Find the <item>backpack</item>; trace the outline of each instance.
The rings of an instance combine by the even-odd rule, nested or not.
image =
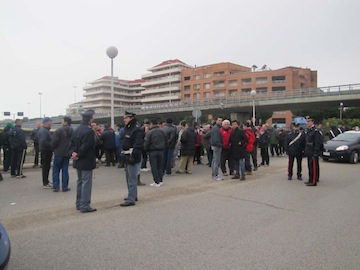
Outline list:
[[[247,142],[245,146],[245,151],[249,153],[251,153],[253,151],[255,139],[256,139],[255,136],[254,132],[252,130],[246,129],[245,132],[245,134],[247,138]]]

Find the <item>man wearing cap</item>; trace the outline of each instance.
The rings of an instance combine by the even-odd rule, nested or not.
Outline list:
[[[287,134],[285,138],[284,149],[287,154],[289,158],[288,163],[288,180],[292,180],[293,172],[293,167],[294,161],[296,158],[297,166],[297,178],[298,180],[302,180],[302,157],[304,152],[305,146],[305,135],[299,130],[300,124],[298,123],[294,123],[293,126],[293,131]]]
[[[22,125],[22,120],[20,119],[16,119],[15,122],[15,126],[10,129],[9,134],[9,139],[11,150],[11,158],[12,156],[11,165],[11,177],[21,178],[25,178],[27,176],[24,176],[22,171],[26,153],[27,145],[25,137],[25,134],[21,127]]]
[[[91,126],[91,125],[95,111],[91,110],[87,110],[82,114],[82,120],[78,128],[74,132],[72,137],[72,141],[73,151],[71,156],[74,161],[73,164],[74,168],[76,168],[78,177],[77,184],[76,209],[83,213],[93,212],[97,209],[90,207],[92,184],[93,170],[96,166],[95,143],[95,133]]]
[[[43,188],[46,189],[52,189],[52,185],[49,181],[49,173],[51,165],[52,155],[53,153],[51,144],[52,136],[51,132],[50,131],[52,123],[52,119],[48,117],[44,117],[42,121],[42,126],[39,130],[37,136],[38,136],[39,144],[39,148],[41,155],[42,174]]]
[[[65,192],[70,191],[70,188],[68,187],[69,179],[69,173],[68,171],[71,146],[71,139],[73,132],[71,125],[72,121],[70,117],[65,116],[61,122],[62,126],[61,128],[57,129],[53,135],[51,145],[52,143],[52,149],[54,149],[54,154],[53,171],[52,175],[53,179],[53,191],[57,193],[60,189],[60,170],[62,173],[62,191]]]
[[[135,205],[135,201],[137,200],[137,175],[140,170],[141,162],[142,149],[144,148],[144,133],[142,129],[138,126],[135,117],[135,113],[125,111],[124,120],[125,127],[124,130],[124,138],[122,147],[125,155],[125,170],[128,189],[128,195],[125,201],[119,205],[123,207],[131,206]]]
[[[319,172],[319,156],[321,152],[322,146],[321,140],[321,136],[318,130],[315,126],[314,124],[314,120],[308,117],[307,122],[307,126],[308,128],[305,135],[305,140],[306,142],[304,156],[306,156],[308,160],[309,180],[306,184],[308,186],[316,186],[317,184]]]

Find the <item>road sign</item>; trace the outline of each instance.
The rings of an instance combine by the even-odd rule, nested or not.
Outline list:
[[[196,109],[192,111],[192,116],[197,119],[200,117],[201,117],[202,113],[201,110]]]

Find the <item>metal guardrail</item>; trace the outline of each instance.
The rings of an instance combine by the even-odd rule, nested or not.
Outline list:
[[[160,113],[188,111],[195,109],[207,108],[210,107],[219,108],[237,105],[242,105],[246,106],[255,99],[255,101],[284,100],[288,100],[301,98],[334,96],[351,95],[360,95],[360,83],[355,84],[341,85],[312,88],[295,89],[278,92],[258,92],[255,96],[251,96],[250,93],[237,96],[228,96],[194,100],[185,100],[163,104],[151,105],[131,106],[123,108],[115,108],[115,117],[119,117],[123,115],[125,111],[133,111],[139,115],[144,115]],[[110,111],[108,112],[100,113],[96,113],[95,118],[103,118],[110,117]],[[72,117],[73,121],[77,121],[81,120],[81,115],[74,115]],[[53,117],[54,122],[59,122],[63,117]],[[33,126],[36,121],[32,121],[23,124]],[[6,124],[0,124],[1,128]]]

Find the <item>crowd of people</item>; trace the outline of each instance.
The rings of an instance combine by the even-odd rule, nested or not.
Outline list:
[[[224,176],[231,175],[233,179],[244,180],[261,166],[270,166],[270,157],[288,155],[288,181],[293,179],[293,164],[296,159],[297,179],[302,181],[302,158],[307,158],[309,176],[306,186],[316,186],[319,180],[319,157],[323,149],[324,137],[320,126],[315,126],[314,119],[308,118],[306,130],[297,123],[292,124],[291,130],[287,131],[282,127],[263,125],[256,127],[250,119],[242,123],[236,120],[217,118],[214,123],[207,123],[202,126],[198,123],[187,123],[183,121],[176,125],[170,117],[163,122],[155,118],[141,125],[137,122],[135,113],[125,112],[122,125],[117,125],[115,130],[107,123],[103,128],[93,121],[95,111],[89,110],[82,114],[82,121],[76,129],[71,128],[71,117],[63,117],[62,126],[53,133],[51,132],[52,120],[47,116],[37,123],[30,136],[34,143],[35,158],[33,168],[39,167],[39,154],[42,173],[42,188],[56,191],[69,192],[69,160],[73,159],[73,166],[77,171],[76,209],[83,213],[97,211],[90,206],[93,170],[104,162],[106,167],[117,166],[125,169],[128,194],[121,206],[133,206],[138,199],[136,186],[145,185],[140,179],[141,171],[146,171],[149,162],[153,179],[149,187],[160,188],[163,184],[163,177],[175,174],[193,174],[194,164],[202,165],[207,155],[207,166],[211,167],[211,178],[216,181],[222,181]],[[18,118],[13,126],[10,122],[2,132],[1,141],[4,154],[3,173],[11,169],[10,177],[24,178],[23,169],[27,146],[24,132],[21,127],[22,121]],[[179,157],[178,169],[174,171],[175,161]],[[52,161],[52,181],[48,180]],[[258,152],[260,148],[261,162],[258,162]],[[337,130],[330,130],[332,135]],[[105,153],[105,161],[102,160]]]

